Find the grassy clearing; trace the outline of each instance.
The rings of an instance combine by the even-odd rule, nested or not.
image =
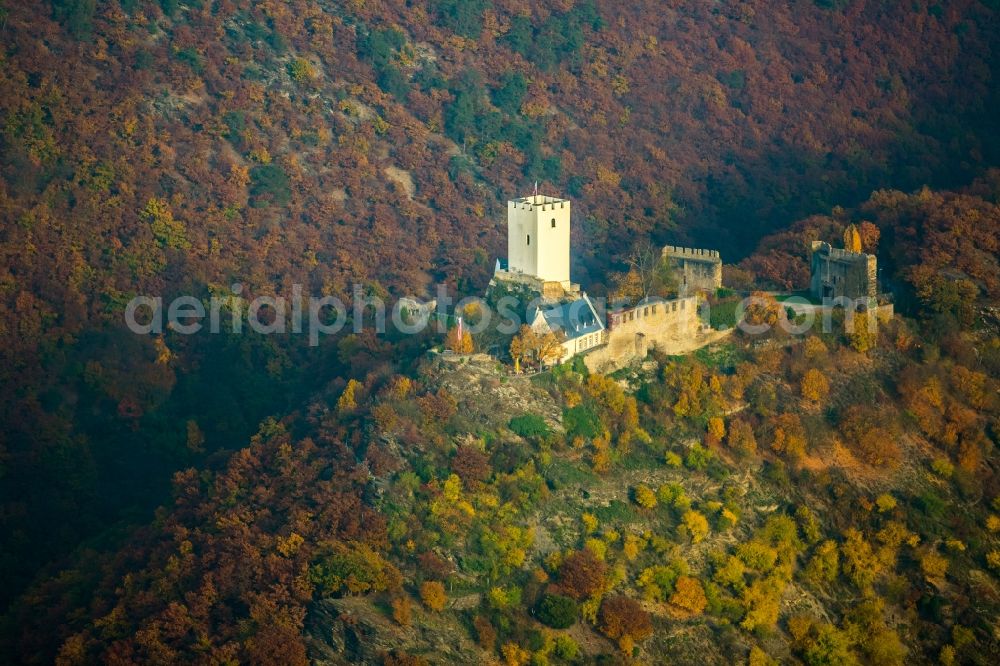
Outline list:
[[[745,356],[741,350],[735,344],[729,343],[724,343],[699,349],[693,354],[696,359],[710,369],[726,373],[733,371],[738,363],[744,360]]]
[[[791,298],[802,299],[809,303],[816,305],[822,305],[821,301],[814,298],[808,290],[801,290],[783,294],[776,294],[774,297],[777,302],[784,302]]]

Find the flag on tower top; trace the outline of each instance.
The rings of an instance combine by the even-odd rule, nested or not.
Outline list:
[[[534,195],[537,196],[538,194],[538,181],[536,180],[534,184]]]

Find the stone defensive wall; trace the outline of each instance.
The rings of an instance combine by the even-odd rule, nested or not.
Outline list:
[[[670,260],[674,273],[678,279],[680,293],[684,296],[696,291],[712,291],[722,286],[722,260],[719,252],[715,250],[669,246],[663,248],[662,257]]]
[[[559,282],[542,281],[536,277],[521,273],[499,270],[494,273],[493,281],[504,282],[523,285],[540,295],[544,302],[554,302],[569,296],[579,294],[580,290],[579,284],[571,283],[568,290]]]
[[[607,327],[604,333],[603,345],[588,352],[584,357],[585,364],[592,372],[610,372],[626,366],[633,361],[643,359],[650,350],[655,349],[667,354],[684,353],[701,343],[702,323],[698,315],[698,298],[694,296],[666,301],[652,301],[624,310],[612,310],[607,313]]]

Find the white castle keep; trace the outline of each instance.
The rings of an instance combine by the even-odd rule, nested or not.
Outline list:
[[[567,200],[535,194],[531,196],[508,201],[508,270],[513,273],[519,273],[535,277],[543,282],[556,282],[569,291],[570,285],[570,222],[571,203]]]

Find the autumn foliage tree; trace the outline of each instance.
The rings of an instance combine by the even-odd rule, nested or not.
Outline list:
[[[744,310],[743,321],[746,325],[765,331],[772,331],[784,315],[781,305],[769,294],[762,292],[752,292]]]
[[[523,325],[511,341],[509,349],[511,356],[515,363],[515,372],[520,372],[521,364],[529,360],[534,360],[541,366],[558,361],[562,356],[563,350],[558,336],[550,331],[540,332],[527,325]]]
[[[736,419],[730,423],[729,431],[727,435],[727,445],[732,449],[742,455],[751,456],[757,453],[757,442],[751,425],[748,421],[741,419]]]
[[[800,385],[800,391],[803,398],[808,401],[814,403],[819,403],[826,399],[829,392],[829,382],[823,373],[816,369],[810,369],[805,372],[802,378]]]
[[[853,224],[849,224],[844,231],[843,240],[843,245],[844,249],[850,252],[859,253],[862,251],[862,239],[857,226]]]
[[[868,221],[862,221],[857,227],[860,238],[861,250],[866,253],[871,254],[875,254],[877,250],[879,241],[881,236],[881,231],[878,226]]]
[[[472,337],[468,330],[458,327],[453,327],[448,332],[445,342],[445,347],[453,352],[457,354],[471,354],[474,348]]]
[[[796,413],[789,412],[778,416],[774,419],[772,426],[772,433],[771,446],[774,451],[784,454],[794,460],[801,458],[806,452],[807,441],[806,432],[801,419]]]
[[[606,563],[600,559],[587,547],[569,554],[563,561],[558,570],[559,587],[567,595],[578,600],[587,598],[602,590],[605,584],[608,567]]]
[[[391,603],[392,613],[393,618],[400,626],[409,626],[412,620],[412,605],[409,597],[404,596],[394,597]]]
[[[395,567],[386,561],[367,544],[361,543],[347,545],[334,542],[317,562],[309,569],[310,580],[319,587],[319,592],[324,595],[336,595],[345,594],[354,595],[395,589],[402,583],[401,575]]]
[[[698,579],[690,576],[679,576],[674,585],[674,593],[669,597],[669,602],[679,617],[690,617],[701,614],[707,604],[707,599],[702,585]]]
[[[900,450],[897,443],[893,421],[885,410],[879,410],[867,405],[852,405],[844,410],[840,418],[839,428],[844,436],[845,443],[860,459],[869,464],[881,466],[892,466],[900,461]]]
[[[692,543],[699,543],[705,539],[708,535],[710,530],[708,521],[702,513],[689,508],[682,516],[682,531],[691,539]]]
[[[676,292],[677,282],[668,259],[662,255],[661,248],[655,246],[646,239],[635,244],[625,257],[625,262],[629,269],[625,272],[612,274],[612,288],[611,295],[614,300],[624,301],[632,305],[649,298],[665,298]]]
[[[472,445],[463,445],[458,447],[451,462],[451,470],[460,477],[465,485],[474,487],[479,483],[486,480],[492,472],[487,455]]]
[[[876,318],[868,313],[857,313],[852,317],[852,321],[849,327],[848,338],[851,348],[860,353],[864,353],[873,347],[877,339],[877,322]]]
[[[708,420],[707,433],[707,441],[711,444],[719,444],[726,435],[726,430],[724,418],[719,417],[712,417]]]
[[[357,393],[361,386],[360,382],[352,378],[348,382],[337,401],[337,410],[342,413],[349,412],[357,408]]]
[[[654,491],[644,484],[640,484],[633,489],[633,495],[636,503],[641,507],[647,509],[655,508],[657,504],[657,499],[656,494]]]
[[[439,581],[426,581],[420,585],[420,596],[423,603],[428,609],[439,612],[444,610],[447,600],[447,595],[443,584]]]
[[[602,633],[615,640],[630,639],[630,641],[641,641],[652,635],[653,628],[651,615],[643,609],[640,603],[628,597],[621,595],[612,595],[605,598],[602,602],[599,613],[599,625]]]

